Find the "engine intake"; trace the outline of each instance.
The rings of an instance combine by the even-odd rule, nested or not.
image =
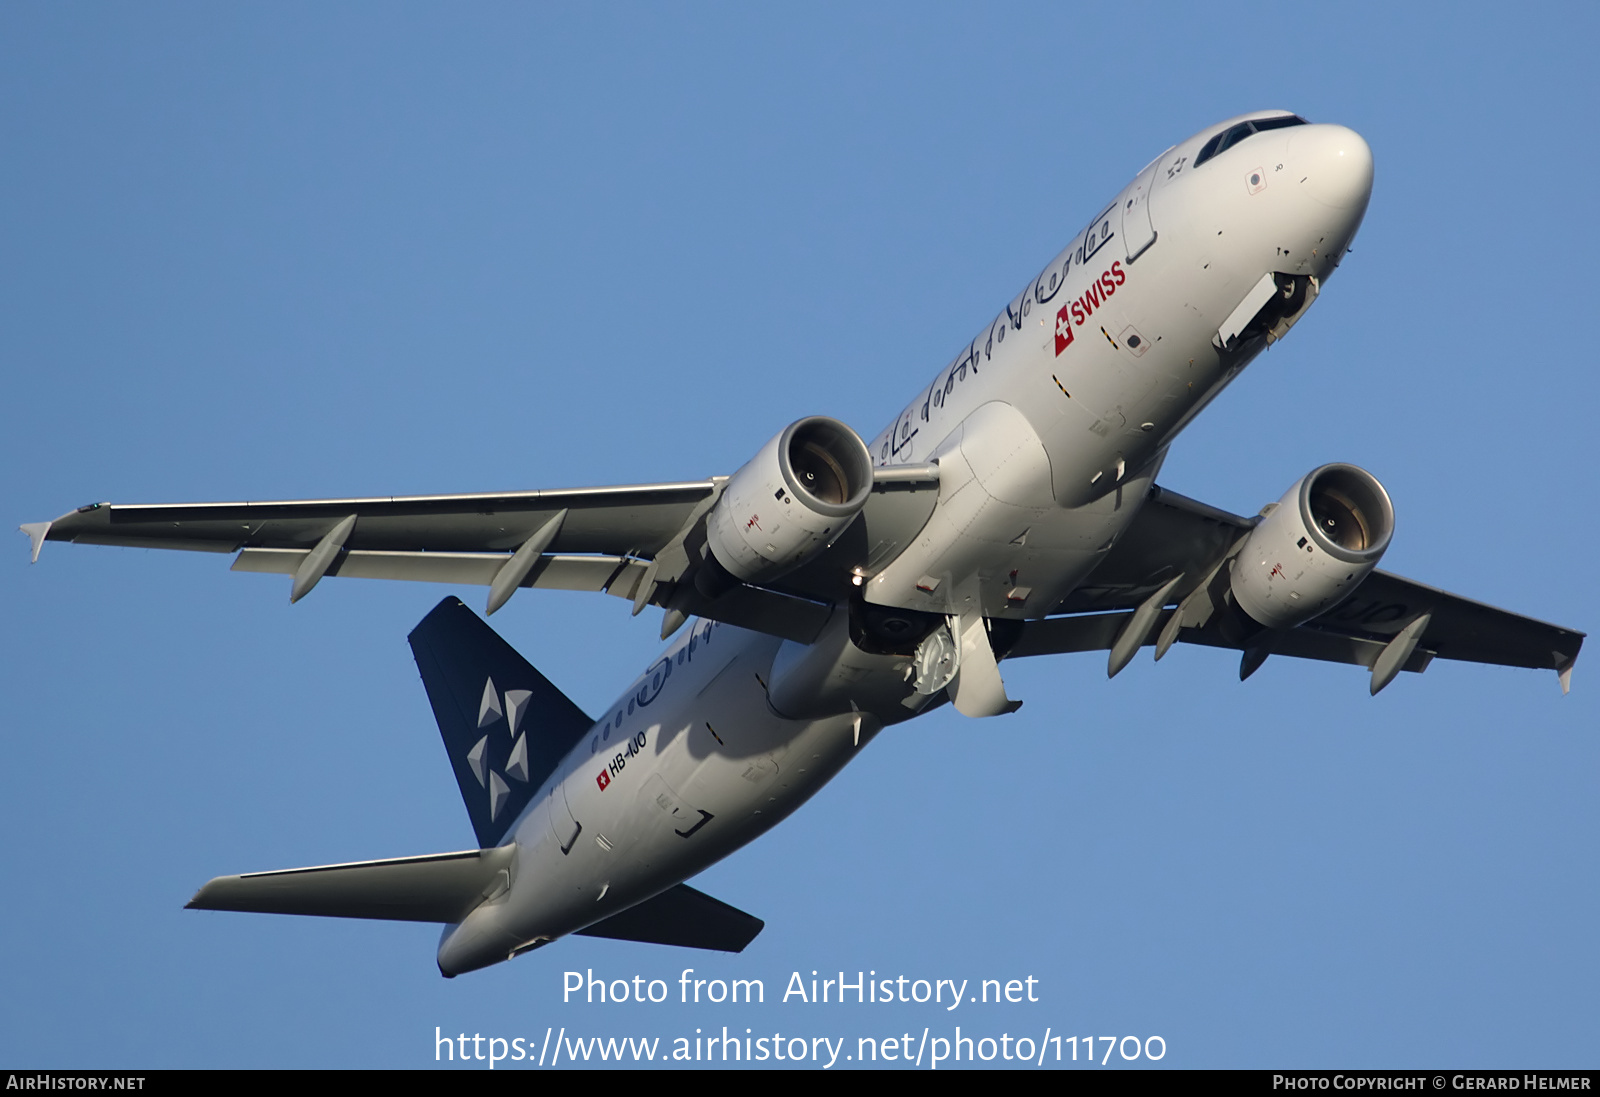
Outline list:
[[[794,570],[834,542],[866,504],[873,484],[871,460],[864,442],[850,427],[834,419],[817,416],[796,421],[775,437],[732,476],[707,520],[708,545],[715,560],[735,578],[750,584],[763,584]]]
[[[1329,464],[1312,471],[1295,484],[1256,526],[1232,564],[1231,587],[1235,602],[1254,621],[1269,628],[1291,628],[1324,613],[1348,596],[1377,565],[1388,546],[1394,529],[1394,511],[1388,494],[1371,473],[1349,464]]]

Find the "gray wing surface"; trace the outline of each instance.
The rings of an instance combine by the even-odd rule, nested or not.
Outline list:
[[[837,601],[849,595],[849,566],[875,552],[891,551],[918,532],[936,502],[937,470],[919,467],[882,471],[863,514],[834,549],[775,588],[740,586],[712,597],[697,591],[691,576],[705,549],[705,517],[718,498],[727,478],[650,485],[494,493],[184,504],[89,504],[50,522],[25,525],[36,559],[44,541],[237,554],[232,570],[293,575],[292,600],[297,600],[326,576],[420,581],[490,586],[490,613],[521,587],[604,592],[632,601],[636,613],[646,605],[667,607],[669,623],[696,615],[806,643],[815,640]]]
[[[253,548],[309,551],[341,521],[352,515],[358,520],[342,546],[350,551],[508,553],[518,548],[561,511],[567,512],[550,551],[652,556],[677,534],[696,506],[717,491],[717,480],[692,482],[569,490],[251,502],[129,505],[102,503],[85,506],[50,523],[45,539],[91,544],[195,550],[228,553]]]
[[[1585,634],[1478,602],[1377,569],[1334,609],[1297,628],[1279,631],[1267,639],[1271,653],[1372,667],[1409,624],[1429,616],[1400,669],[1419,673],[1435,658],[1557,671],[1564,690]],[[1152,646],[1181,605],[1209,579],[1216,590],[1216,571],[1256,522],[1157,487],[1100,568],[1056,610],[1062,615],[1025,623],[1009,657],[1111,649],[1132,618],[1135,609],[1176,575],[1184,578],[1165,595],[1163,608],[1143,641]],[[1201,624],[1180,623],[1176,637],[1179,642],[1245,650],[1224,635],[1215,617]]]
[[[1076,613],[1097,610],[1134,608],[1172,577],[1183,573],[1187,580],[1171,593],[1174,601],[1186,595],[1216,561],[1220,560],[1256,522],[1156,486],[1104,562],[1053,612]]]

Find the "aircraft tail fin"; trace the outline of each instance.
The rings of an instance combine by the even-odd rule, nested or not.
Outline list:
[[[413,629],[408,638],[480,846],[494,847],[561,759],[592,727],[593,721],[458,598],[448,596]]]
[[[483,901],[509,886],[515,848],[508,847],[217,877],[203,886],[185,906],[199,909],[449,923],[458,922]]]

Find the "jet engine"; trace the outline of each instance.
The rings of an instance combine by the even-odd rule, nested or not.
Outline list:
[[[1393,506],[1384,488],[1370,473],[1350,464],[1328,464],[1312,471],[1291,487],[1281,500],[1267,509],[1233,562],[1230,585],[1236,603],[1253,621],[1270,628],[1291,628],[1315,617],[1342,601],[1377,565],[1390,541],[1394,526]]]
[[[869,453],[862,439],[848,426],[831,418],[816,416],[796,421],[775,437],[732,476],[707,519],[707,541],[712,556],[732,577],[749,584],[766,583],[799,567],[835,541],[865,505],[872,489],[873,475]]]

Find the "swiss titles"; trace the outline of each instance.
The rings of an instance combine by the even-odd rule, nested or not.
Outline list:
[[[1056,315],[1055,338],[1055,353],[1058,357],[1074,340],[1074,328],[1084,325],[1127,279],[1119,260],[1113,262],[1081,295],[1060,307]]]

